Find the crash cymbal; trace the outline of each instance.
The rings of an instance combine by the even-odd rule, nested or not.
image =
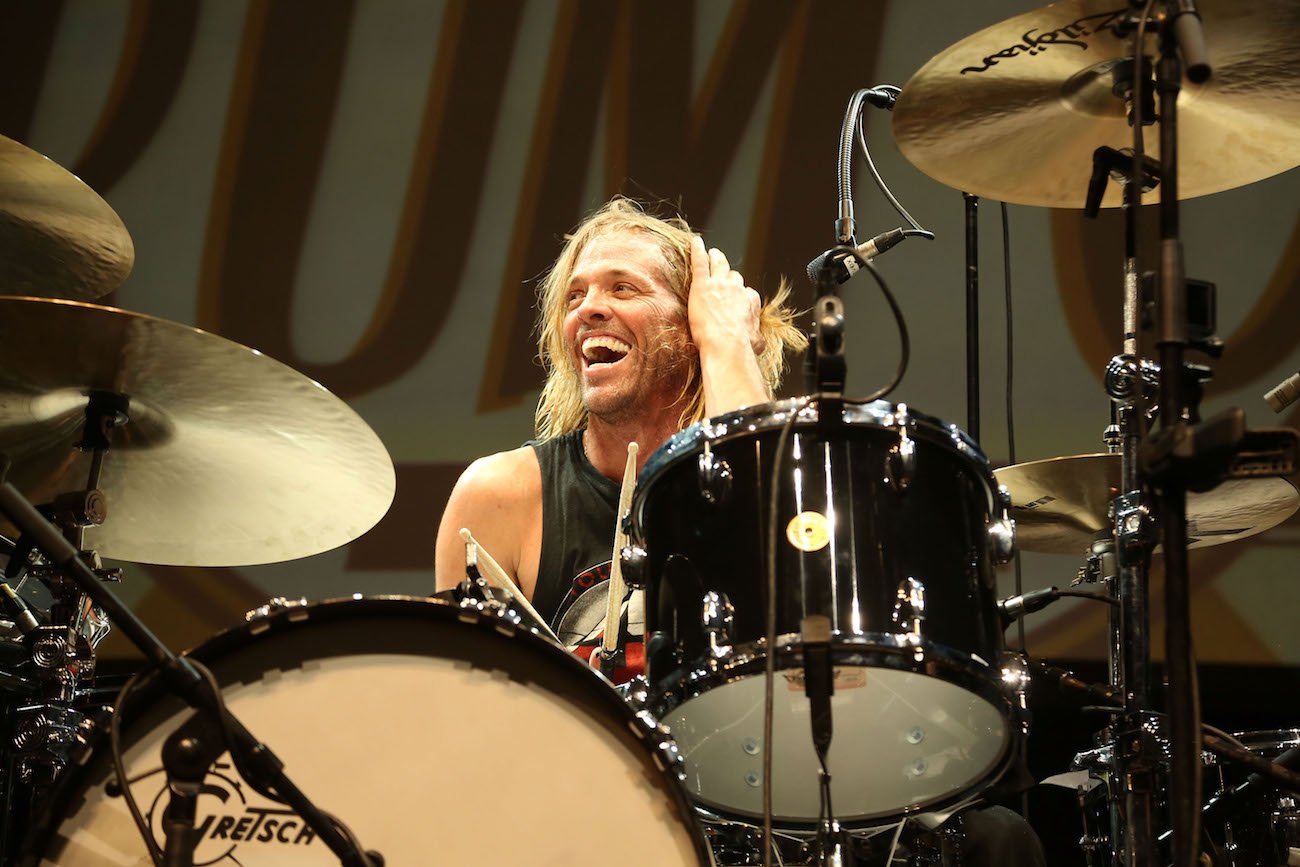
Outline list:
[[[904,87],[893,114],[893,130],[900,149],[915,166],[941,183],[973,194],[1019,204],[1067,208],[1083,208],[1096,147],[1129,148],[1133,144],[1124,101],[1112,93],[1112,74],[1131,53],[1132,37],[1116,38],[1108,26],[1129,7],[1125,0],[1066,0],[998,23],[949,47],[925,64]],[[1300,18],[1300,5],[1292,0],[1197,0],[1214,77],[1202,86],[1184,82],[1178,98],[1179,196],[1185,199],[1238,187],[1300,165]],[[1146,127],[1145,152],[1158,159],[1159,145],[1155,127]],[[1111,183],[1102,204],[1110,208],[1122,204],[1121,185]],[[1144,202],[1158,201],[1158,188],[1144,196]],[[1146,54],[1155,57],[1154,40]]]
[[[1121,474],[1121,456],[1110,454],[1088,454],[1035,461],[1013,465],[994,471],[998,483],[1007,487],[1012,497],[1012,517],[1016,520],[1017,543],[1021,550],[1050,553],[1082,553],[1096,535],[1112,526],[1107,514],[1110,501],[1118,494]],[[1230,479],[1206,493],[1189,493],[1187,503],[1189,548],[1207,547],[1241,539],[1264,531],[1289,518],[1300,506],[1300,495],[1291,483],[1281,478]]]
[[[34,295],[88,300],[101,297],[119,286],[132,271],[135,249],[127,230],[113,209],[92,189],[53,161],[6,137],[0,136],[0,291],[18,295]]]
[[[107,521],[85,531],[86,546],[114,559],[170,565],[235,566],[290,560],[332,549],[361,535],[385,514],[395,493],[394,467],[381,441],[357,414],[318,383],[252,349],[191,327],[127,311],[70,301],[0,297],[0,450],[14,462],[8,479],[37,504],[49,502],[57,494],[86,488],[91,456],[73,447],[82,438],[88,394],[94,390],[128,395],[127,423],[114,430],[98,487],[107,497]]]

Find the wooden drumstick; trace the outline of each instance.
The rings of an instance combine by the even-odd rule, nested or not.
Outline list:
[[[524,609],[540,628],[541,632],[558,644],[563,644],[549,627],[545,619],[538,613],[515,583],[484,547],[478,542],[467,528],[460,528],[459,535],[467,546],[472,545],[476,549],[478,564],[483,575],[493,584],[506,591],[519,606]]]
[[[623,520],[629,511],[636,478],[636,460],[639,449],[637,442],[629,442],[628,447],[628,456],[623,477],[618,504],[609,583],[609,591],[602,649],[602,654],[607,657],[617,649],[621,616],[621,607],[626,588],[622,577],[620,552],[627,543],[627,538],[623,528]]]

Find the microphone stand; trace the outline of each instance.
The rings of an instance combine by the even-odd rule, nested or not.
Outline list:
[[[210,689],[207,682],[189,662],[171,652],[99,579],[78,554],[78,549],[9,482],[0,479],[0,511],[70,579],[105,612],[160,673],[163,683],[213,726],[214,731],[230,733],[224,745],[252,787],[289,805],[347,867],[376,867],[383,862],[376,854],[365,852],[303,794],[284,773],[281,761],[222,706],[219,696]],[[167,810],[165,865],[192,865],[197,836],[194,832],[194,803],[208,764],[223,750],[209,739],[171,738],[163,752],[172,800]],[[156,842],[146,839],[151,858],[155,857]]]
[[[966,432],[977,444],[980,439],[980,392],[979,317],[978,215],[979,197],[963,192],[965,223],[966,352],[967,420]]]

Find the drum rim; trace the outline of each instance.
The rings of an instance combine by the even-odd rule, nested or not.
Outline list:
[[[269,635],[281,637],[349,620],[348,611],[379,618],[423,618],[431,622],[447,622],[509,641],[522,641],[531,648],[545,647],[540,656],[552,672],[576,674],[567,682],[589,699],[583,709],[599,706],[609,710],[602,722],[621,742],[635,741],[648,772],[653,772],[689,835],[701,867],[710,863],[709,847],[683,779],[675,743],[659,721],[646,712],[639,712],[621,697],[605,677],[577,657],[522,624],[518,626],[475,607],[465,608],[444,600],[406,595],[355,595],[308,601],[300,600],[262,614],[260,608],[246,614],[246,621],[224,629],[181,655],[219,666],[222,659]],[[35,867],[53,848],[64,820],[72,816],[100,776],[95,769],[107,766],[112,778],[109,733],[107,724],[97,729],[71,761],[20,842],[14,863],[20,867]],[[160,713],[169,720],[180,701],[163,689],[157,669],[148,671],[120,709],[123,753],[154,730],[140,722]],[[223,678],[220,667],[213,671],[222,687],[244,681]],[[261,674],[281,669],[268,662]],[[312,659],[331,658],[326,654]]]
[[[819,409],[816,402],[797,397],[747,407],[698,422],[673,435],[648,458],[638,477],[637,499],[642,500],[658,479],[671,467],[702,450],[704,442],[715,445],[761,430],[777,429],[788,421],[791,412],[797,411],[799,418],[794,427],[800,429],[817,423]],[[976,442],[954,424],[915,410],[906,404],[879,400],[867,403],[844,403],[843,418],[847,425],[885,427],[884,421],[897,413],[902,406],[915,424],[914,436],[949,448],[975,469],[993,494],[998,487],[989,462]],[[635,504],[631,512],[637,517],[641,510]]]
[[[918,813],[938,812],[977,796],[996,784],[1012,766],[1025,716],[1017,702],[1000,688],[993,663],[981,667],[972,656],[933,642],[904,643],[897,640],[905,637],[891,633],[872,633],[859,636],[840,636],[831,641],[831,664],[843,664],[846,658],[874,663],[852,667],[881,668],[934,678],[965,690],[993,707],[1005,724],[1004,735],[997,756],[984,774],[967,787],[924,803],[887,813],[835,818],[848,830],[859,830],[891,824]],[[746,659],[724,672],[678,671],[660,681],[660,687],[650,694],[648,705],[659,720],[691,700],[732,682],[762,675],[765,659],[752,642],[736,646],[753,649]],[[778,636],[777,672],[803,665],[798,632]],[[741,824],[752,823],[756,817],[734,811],[710,801],[706,806],[712,812]],[[781,829],[797,833],[816,831],[817,823],[781,817],[775,820]],[[884,639],[898,646],[886,648]],[[918,649],[922,651],[920,662],[916,659]]]

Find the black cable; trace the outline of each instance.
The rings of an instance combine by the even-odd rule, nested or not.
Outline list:
[[[772,745],[775,680],[777,594],[777,575],[776,562],[779,521],[779,492],[781,479],[780,470],[790,434],[800,414],[811,402],[812,398],[801,398],[795,402],[778,438],[773,460],[769,489],[769,500],[766,591],[767,591],[766,625],[765,688],[764,693],[762,807],[763,816],[762,843],[764,851],[763,867],[771,867],[772,843]]]
[[[864,261],[861,267],[872,275],[886,300],[895,320],[900,340],[900,357],[898,366],[892,379],[885,385],[863,397],[845,400],[846,403],[859,404],[868,403],[882,398],[890,393],[898,386],[906,372],[910,359],[910,339],[904,317],[895,297],[881,274],[870,262]]]
[[[148,826],[131,790],[122,755],[120,735],[120,723],[128,696],[141,680],[142,673],[137,673],[130,678],[117,695],[109,727],[111,757],[117,782],[126,805],[147,849],[150,859],[156,867],[163,867],[163,853],[158,847],[152,831]]]
[[[876,168],[876,161],[871,159],[871,148],[867,148],[867,137],[862,120],[867,102],[863,101],[858,108],[858,119],[855,125],[858,135],[858,143],[862,148],[862,156],[867,160],[867,168],[885,198],[915,232],[924,238],[935,239],[935,233],[922,227],[894,196]],[[891,92],[895,97],[903,91],[892,84],[879,84],[866,92],[878,91]]]

